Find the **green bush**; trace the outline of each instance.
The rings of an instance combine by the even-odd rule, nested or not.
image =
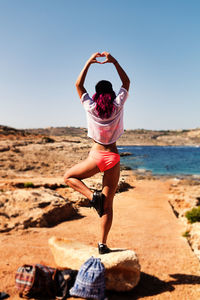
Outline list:
[[[190,232],[189,231],[185,231],[182,235],[183,237],[188,238],[190,237]]]
[[[200,222],[200,206],[199,206],[197,207],[196,207],[189,211],[187,211],[185,215],[189,222],[189,223]]]
[[[25,182],[24,184],[24,188],[29,188],[34,187],[34,184],[31,182]]]

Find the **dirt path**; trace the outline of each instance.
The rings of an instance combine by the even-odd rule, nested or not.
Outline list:
[[[181,223],[174,215],[167,199],[168,187],[168,183],[157,180],[148,181],[142,180],[141,181],[133,182],[134,188],[128,191],[117,195],[114,205],[114,220],[112,229],[108,243],[109,247],[119,247],[130,248],[136,251],[138,255],[142,269],[141,279],[139,285],[132,291],[128,293],[109,293],[109,300],[138,299],[147,299],[200,300],[200,279],[199,262],[194,255],[182,234],[184,230]],[[97,242],[97,225],[98,219],[95,212],[83,207],[80,211],[84,217],[76,220],[63,223],[53,228],[35,228],[24,231],[0,235],[0,291],[6,291],[12,300],[20,299],[17,295],[14,286],[14,275],[18,266],[23,264],[44,263],[51,266],[55,266],[54,261],[48,246],[48,238],[54,235],[62,237],[73,238],[77,239],[82,242],[95,246]]]
[[[139,299],[149,295],[148,299],[168,299],[195,300],[200,299],[200,264],[196,257],[191,250],[185,238],[181,237],[184,230],[182,225],[173,213],[167,199],[168,184],[156,181],[141,181],[136,183],[135,189],[120,195],[118,201],[115,202],[116,206],[115,223],[114,227],[120,224],[122,236],[121,246],[123,244],[135,250],[139,257],[142,269],[142,277],[139,285],[135,290],[125,297],[121,298],[114,297],[110,299]]]

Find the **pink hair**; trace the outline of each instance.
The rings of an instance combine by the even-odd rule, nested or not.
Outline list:
[[[99,94],[95,93],[92,98],[95,103],[96,101],[96,105],[97,104],[95,109],[97,113],[97,114],[100,118],[105,119],[109,118],[111,116],[115,109],[113,102],[115,98],[115,93],[114,95],[109,93],[102,94],[98,95]]]

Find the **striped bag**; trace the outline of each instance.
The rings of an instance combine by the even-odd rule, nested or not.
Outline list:
[[[55,280],[54,280],[57,270],[53,268],[38,264],[34,265],[24,265],[18,268],[18,269],[15,276],[15,280],[16,286],[19,292],[19,296],[23,298],[32,298],[32,297],[36,298],[40,297],[49,298],[47,299],[55,298],[56,292]]]

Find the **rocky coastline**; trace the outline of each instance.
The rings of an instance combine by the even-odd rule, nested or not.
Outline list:
[[[74,192],[71,188],[66,186],[63,181],[63,176],[66,169],[86,158],[90,149],[92,142],[87,137],[86,129],[69,127],[55,128],[20,130],[4,126],[0,126],[0,233],[2,240],[6,240],[6,236],[22,236],[30,231],[37,232],[43,228],[48,228],[55,227],[59,224],[78,220],[82,218],[81,209],[88,206],[88,201],[78,193]],[[200,180],[199,176],[155,176],[151,173],[143,170],[133,171],[127,166],[121,165],[121,174],[117,193],[124,193],[129,190],[134,188],[134,183],[139,182],[139,183],[150,181],[161,182],[165,182],[169,187],[167,197],[172,210],[181,223],[183,238],[187,240],[191,248],[200,261],[200,222],[189,224],[184,214],[192,208],[200,206]],[[119,140],[118,145],[177,145],[200,146],[200,129],[192,129],[194,130],[170,131],[152,131],[138,130],[132,131],[127,130]],[[93,189],[101,189],[102,174],[100,173],[84,181]],[[129,155],[127,152],[122,155]]]

